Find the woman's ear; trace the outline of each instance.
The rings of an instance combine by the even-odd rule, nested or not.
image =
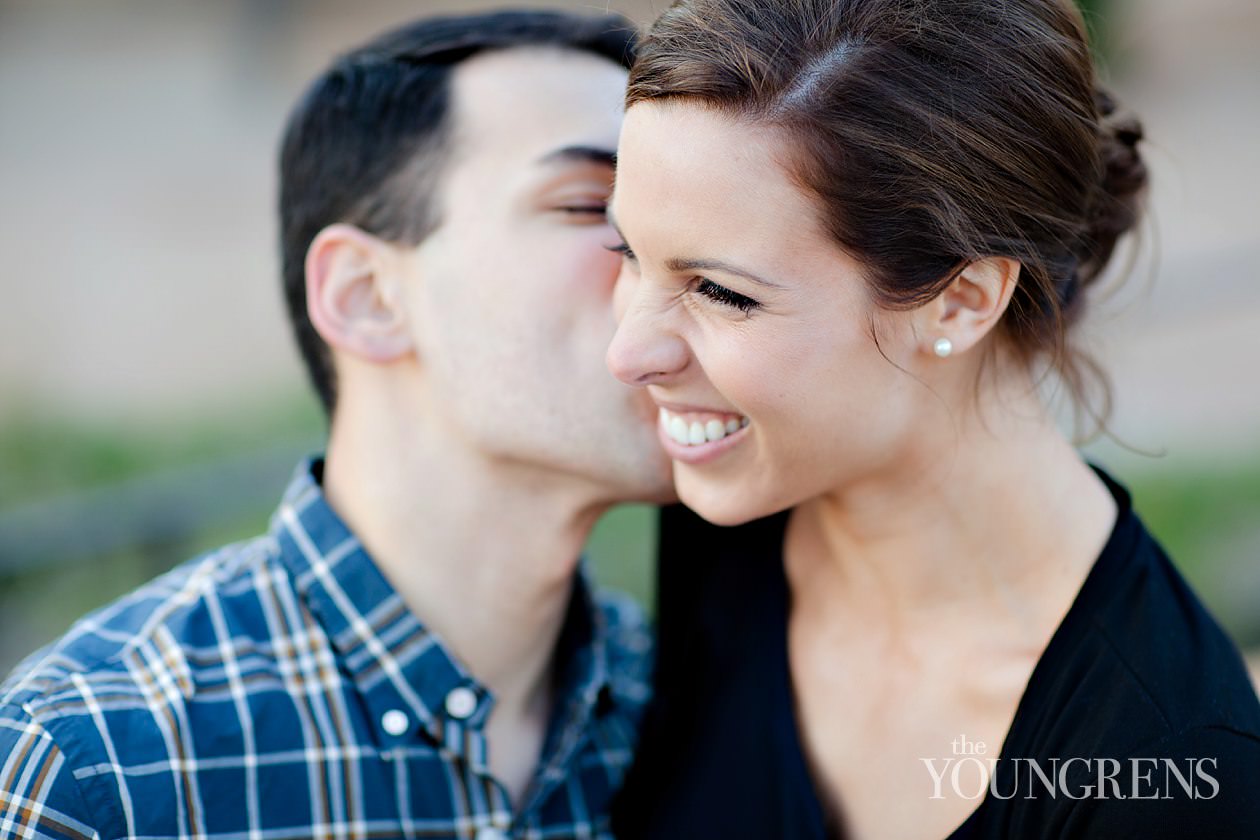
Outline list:
[[[1019,277],[1021,264],[1014,259],[1003,257],[989,257],[970,262],[939,296],[922,308],[916,327],[922,343],[922,351],[942,358],[969,350],[981,342],[994,328],[1008,307]]]
[[[308,249],[305,264],[307,307],[312,325],[329,346],[369,362],[388,363],[414,350],[397,287],[397,277],[391,245],[351,225],[335,224],[321,230]]]

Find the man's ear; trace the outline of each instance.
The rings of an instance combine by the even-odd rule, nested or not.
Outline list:
[[[394,254],[387,243],[351,225],[335,224],[321,230],[307,251],[305,266],[307,309],[312,325],[329,346],[371,362],[384,363],[393,361],[412,351],[413,345],[397,286]]]
[[[916,326],[923,352],[942,357],[966,351],[980,343],[994,328],[1008,307],[1019,277],[1021,264],[1014,259],[1003,257],[988,257],[971,262],[938,296],[920,310]]]

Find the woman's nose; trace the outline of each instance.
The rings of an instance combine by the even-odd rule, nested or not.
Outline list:
[[[653,384],[677,374],[686,367],[689,357],[689,350],[685,342],[670,326],[671,314],[660,308],[653,308],[641,282],[626,283],[624,275],[618,285],[617,300],[618,327],[606,354],[606,364],[613,375],[626,384],[638,386]]]

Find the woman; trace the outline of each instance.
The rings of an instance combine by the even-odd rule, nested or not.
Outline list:
[[[1137,148],[1142,129],[1097,88],[1081,18],[1069,0],[683,0],[655,22],[632,72],[612,215],[624,238],[618,333],[607,358],[615,375],[654,397],[681,500],[706,521],[678,511],[663,520],[658,697],[618,813],[619,837],[1260,837],[1260,709],[1236,651],[1135,517],[1123,488],[1079,459],[1037,393],[1051,373],[1085,406],[1089,364],[1071,348],[1071,330],[1120,236],[1134,225],[1146,175]]]

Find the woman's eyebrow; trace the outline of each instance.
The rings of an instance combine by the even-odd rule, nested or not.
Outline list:
[[[739,276],[766,287],[776,289],[784,289],[782,285],[771,281],[756,274],[719,260],[673,258],[666,261],[666,267],[672,272],[703,271],[718,271]]]
[[[720,260],[673,258],[666,262],[666,268],[673,272],[700,271],[719,271],[739,276],[766,287],[776,289],[784,289],[782,285]],[[606,213],[606,221],[624,242],[625,238],[613,215],[612,202],[610,200]]]

